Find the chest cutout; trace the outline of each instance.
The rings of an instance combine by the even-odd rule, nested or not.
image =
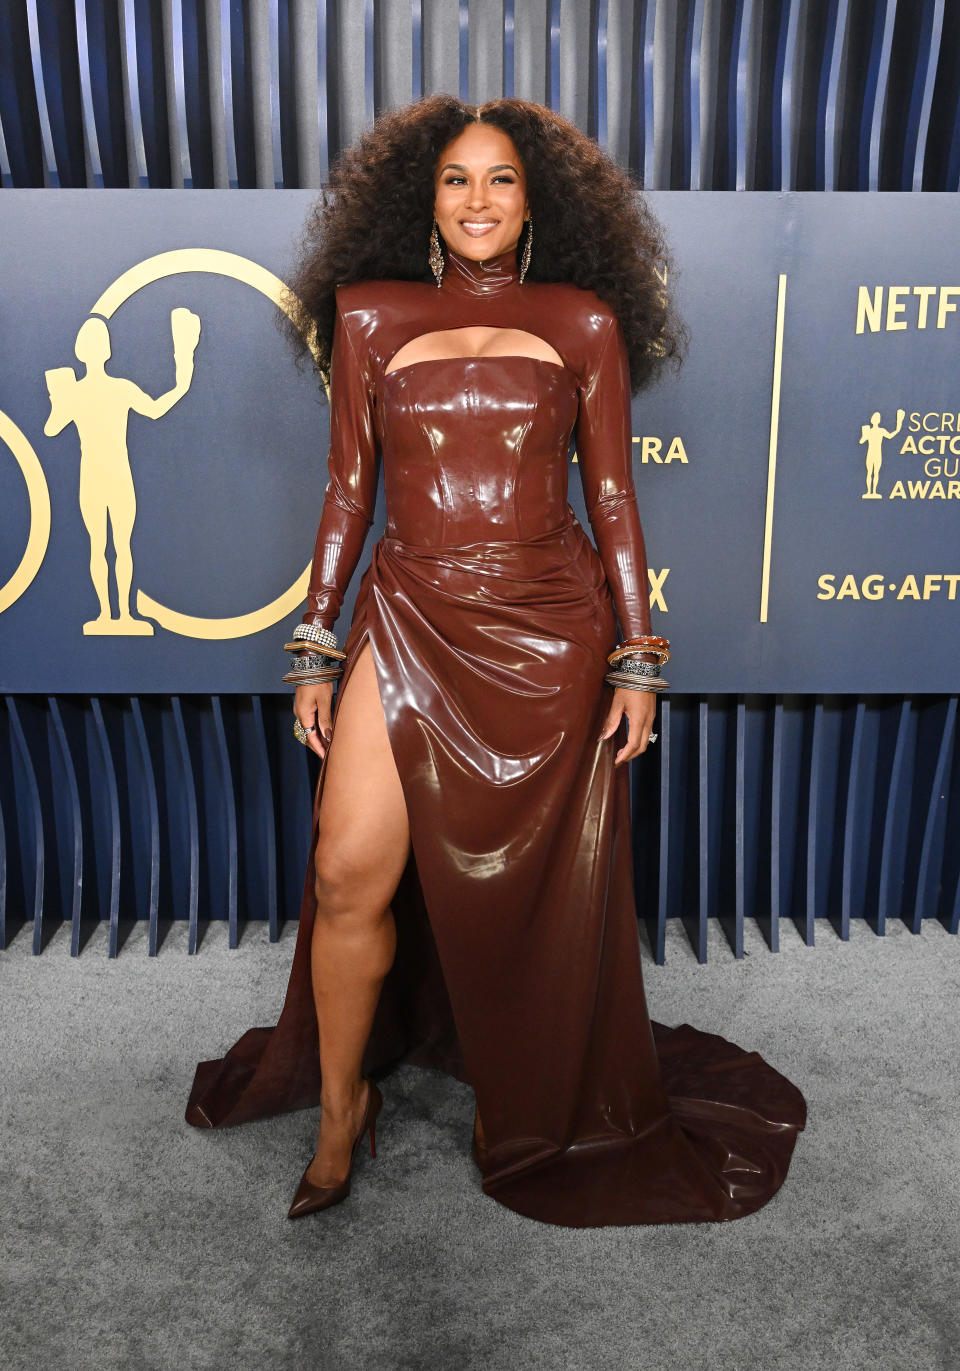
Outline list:
[[[463,357],[467,358],[521,356],[550,363],[565,370],[564,361],[554,348],[538,335],[518,329],[510,328],[472,326],[430,332],[418,336],[402,346],[390,359],[383,374],[424,362]]]

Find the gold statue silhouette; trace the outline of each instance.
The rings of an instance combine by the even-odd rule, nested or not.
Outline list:
[[[201,321],[198,315],[183,307],[170,311],[176,376],[174,388],[154,399],[130,379],[111,376],[104,370],[111,353],[108,325],[102,318],[89,317],[78,331],[74,353],[85,366],[85,374],[78,378],[72,367],[53,368],[44,372],[52,409],[43,430],[48,437],[57,435],[71,422],[77,426],[81,451],[79,489],[80,511],[90,539],[90,574],[100,607],[99,617],[84,623],[83,632],[89,635],[153,635],[154,624],[130,614],[130,594],[133,576],[131,538],[136,512],[136,498],[127,444],[127,424],[130,410],[155,420],[164,416],[188,391],[193,380],[194,354],[200,335]],[[111,617],[106,549],[108,515],[113,536],[119,617]]]
[[[866,492],[862,495],[861,499],[883,499],[876,489],[882,461],[882,444],[884,439],[892,438],[899,433],[905,414],[904,409],[897,409],[897,425],[894,430],[888,431],[880,427],[880,412],[876,411],[872,414],[870,424],[861,426],[861,435],[860,444],[867,443],[866,461]]]

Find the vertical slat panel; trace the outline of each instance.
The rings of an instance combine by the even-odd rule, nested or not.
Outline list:
[[[121,10],[123,50],[123,91],[132,187],[147,188],[149,184],[141,107],[139,59],[136,32],[136,0],[119,0]]]
[[[779,950],[779,925],[782,883],[781,860],[783,840],[782,808],[783,784],[784,713],[782,697],[775,697],[774,703],[771,754],[771,803],[770,856],[770,910],[769,921],[766,931],[770,949],[773,953]]]
[[[932,783],[928,795],[918,795],[917,802],[923,809],[925,816],[917,870],[915,899],[909,925],[914,933],[921,933],[923,919],[936,916],[946,835],[947,797],[954,746],[957,703],[957,697],[952,697],[943,702],[941,732],[934,763]]]
[[[818,163],[823,163],[822,186],[825,190],[836,190],[840,188],[841,145],[844,131],[841,102],[842,98],[841,76],[843,71],[845,42],[850,20],[850,0],[829,0],[824,66],[826,78],[822,107],[822,132],[818,154]]]
[[[255,187],[262,189],[276,188],[280,169],[275,163],[273,110],[275,98],[273,87],[271,63],[271,11],[275,12],[275,0],[262,0],[261,4],[244,8],[243,19],[247,23],[244,77],[249,79],[253,152],[255,168]],[[234,82],[235,94],[237,85],[235,72]]]
[[[791,190],[797,188],[797,170],[793,141],[794,120],[799,118],[801,103],[801,91],[795,88],[794,80],[798,67],[800,0],[788,0],[779,10],[779,24],[774,81],[773,128],[774,189]]]
[[[146,868],[147,878],[143,912],[148,920],[148,955],[156,955],[159,944],[160,827],[158,793],[146,723],[140,699],[134,695],[130,701],[139,765],[140,801],[145,818],[145,827],[148,835]]]
[[[701,697],[698,702],[696,743],[697,749],[698,800],[697,821],[697,894],[696,919],[684,921],[698,960],[703,964],[707,959],[707,919],[709,908],[709,823],[710,814],[709,793],[710,764],[708,727],[709,723],[707,698]]]
[[[183,0],[164,0],[164,13],[165,67],[169,73],[168,88],[172,96],[173,116],[170,125],[172,187],[190,189],[193,184],[188,128],[185,67]]]
[[[328,181],[331,158],[329,118],[330,87],[328,79],[329,46],[328,37],[328,0],[320,0],[318,11],[317,50],[318,94],[317,98],[320,172],[320,185]],[[421,66],[420,90],[422,94],[422,38],[416,49]],[[422,7],[422,0],[415,0],[418,15]]]
[[[561,103],[561,79],[560,56],[561,30],[561,0],[547,0],[547,59],[546,72],[547,76],[545,102],[550,109],[559,110]]]
[[[897,0],[878,0],[874,18],[875,28],[868,68],[868,76],[864,104],[864,130],[868,137],[866,177],[861,180],[858,188],[876,191],[880,189],[880,167],[886,108],[886,102]]]
[[[654,72],[656,0],[640,0],[638,27],[640,43],[640,61],[637,75],[640,85],[636,101],[639,124],[637,142],[642,184],[649,189],[656,189],[655,144],[655,91]]]
[[[923,31],[919,40],[917,61],[905,136],[903,190],[922,191],[925,161],[933,100],[943,29],[945,0],[923,0]]]
[[[188,743],[186,726],[180,697],[174,696],[171,701],[185,802],[185,814],[189,839],[189,873],[187,887],[188,952],[192,954],[196,952],[199,941],[199,899],[200,859],[199,819],[193,764]]]
[[[458,0],[457,14],[458,28],[458,98],[465,103],[470,103],[469,40],[469,0]],[[369,29],[372,29],[374,0],[365,0],[365,21]],[[372,115],[372,104],[368,110],[368,120]],[[371,88],[369,80],[367,86],[368,92]]]
[[[267,0],[269,82],[270,134],[274,188],[282,189],[284,185],[281,119],[280,42],[279,0]]]
[[[608,67],[607,35],[608,29],[608,0],[596,0],[596,5],[590,7],[591,15],[595,15],[595,27],[590,36],[591,79],[588,85],[588,113],[587,130],[602,149],[607,150],[609,145],[607,97]]]
[[[54,819],[57,835],[57,854],[64,893],[62,902],[63,915],[71,924],[71,956],[79,954],[83,905],[83,826],[80,791],[68,730],[57,697],[48,697],[47,701],[53,744],[52,752],[56,757],[63,783],[54,785]]]
[[[104,183],[93,91],[93,79],[91,63],[91,36],[96,40],[96,34],[92,35],[88,32],[86,0],[75,0],[75,19],[76,23],[83,132],[87,162],[89,169],[90,184],[96,188],[102,188]]]
[[[226,842],[226,901],[229,936],[229,946],[234,949],[239,943],[238,914],[238,861],[237,814],[232,770],[220,696],[211,696],[214,728],[220,769],[218,777],[221,803],[223,808]]]
[[[750,42],[753,22],[754,0],[735,0],[734,9],[731,74],[734,83],[733,124],[731,143],[734,171],[734,189],[741,190],[752,188],[753,182],[752,164],[748,164],[747,127],[747,112],[749,93],[748,68]]]
[[[806,858],[804,888],[804,912],[802,921],[797,922],[806,945],[813,946],[815,938],[815,921],[817,913],[817,885],[819,846],[819,813],[823,765],[822,746],[823,722],[823,700],[818,698],[814,705],[806,821]]]
[[[233,50],[233,24],[242,22],[239,17],[234,21],[232,0],[220,0],[219,7],[220,91],[223,110],[223,155],[225,160],[227,184],[232,190],[239,187],[236,124],[234,101]]]
[[[26,9],[29,34],[30,54],[36,106],[39,123],[43,154],[44,186],[58,188],[61,182],[48,107],[40,31],[40,18],[38,14],[38,0],[27,0]]]
[[[850,934],[850,922],[857,897],[855,886],[857,871],[856,859],[863,849],[863,823],[861,819],[863,779],[863,761],[866,713],[866,702],[862,698],[856,702],[846,794],[846,808],[843,831],[842,857],[841,899],[839,934],[842,939],[847,940]]]
[[[701,67],[705,0],[692,0],[687,27],[683,69],[685,74],[685,105],[686,115],[684,133],[684,179],[683,188],[696,189],[700,187],[702,174],[701,153],[703,142],[701,124]]]
[[[747,728],[745,699],[741,696],[736,701],[736,715],[735,754],[733,883],[734,887],[734,936],[732,942],[734,955],[737,959],[744,957],[744,938],[746,867],[745,798]]]
[[[503,6],[502,81],[504,98],[515,98],[516,59],[516,41],[515,0],[504,0]],[[413,0],[413,7],[417,21],[419,22],[420,0]]]
[[[411,100],[418,100],[426,93],[424,69],[425,59],[424,45],[426,32],[423,14],[423,0],[411,0]]]
[[[43,919],[45,884],[45,842],[38,782],[16,699],[8,695],[5,699],[10,729],[15,778],[17,807],[14,815],[17,825],[20,853],[20,864],[23,875],[24,920],[33,924],[32,951],[37,955],[43,948]]]
[[[279,916],[277,896],[277,879],[276,856],[277,852],[276,805],[268,743],[261,697],[256,695],[251,698],[254,744],[252,753],[256,768],[255,783],[256,826],[262,845],[264,877],[264,907],[260,917],[267,917],[270,942],[276,941],[279,936]]]
[[[878,934],[885,934],[886,919],[900,916],[902,908],[903,846],[902,835],[906,828],[904,813],[909,775],[909,761],[915,724],[909,699],[904,699],[900,706],[883,830],[876,930]]]
[[[103,708],[99,697],[93,696],[90,701],[93,730],[98,751],[100,794],[90,798],[106,828],[107,840],[105,846],[108,858],[107,872],[101,879],[107,890],[108,954],[110,958],[116,957],[119,949],[120,890],[121,864],[121,826],[118,783]]]
[[[674,187],[673,176],[675,139],[679,136],[676,121],[678,66],[678,46],[681,42],[680,33],[683,10],[670,0],[655,0],[656,12],[654,35],[652,90],[654,110],[652,130],[653,140],[653,180],[649,183],[653,188],[666,190]]]

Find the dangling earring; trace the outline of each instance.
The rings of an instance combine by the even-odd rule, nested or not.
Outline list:
[[[444,259],[441,251],[438,232],[438,225],[434,217],[430,241],[429,264],[436,278],[437,288],[441,287],[444,268]]]
[[[532,238],[533,234],[532,223],[532,214],[527,218],[528,232],[522,257],[521,268],[518,281],[522,284],[526,273],[530,265]]]

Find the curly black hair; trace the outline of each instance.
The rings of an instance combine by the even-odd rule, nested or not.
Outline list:
[[[646,202],[638,179],[613,161],[571,121],[538,103],[505,97],[480,105],[480,121],[497,126],[511,137],[522,161],[536,237],[526,281],[566,281],[592,290],[610,305],[620,321],[629,358],[632,392],[651,382],[671,359],[679,368],[689,333],[674,313],[666,285],[675,273],[660,224]],[[433,220],[436,163],[443,149],[476,119],[477,109],[448,94],[434,94],[384,113],[332,165],[329,186],[312,206],[297,244],[287,313],[278,311],[277,324],[292,348],[298,368],[309,355],[326,389],[328,384],[337,284],[370,279],[397,279],[435,283],[428,262],[428,243]]]

